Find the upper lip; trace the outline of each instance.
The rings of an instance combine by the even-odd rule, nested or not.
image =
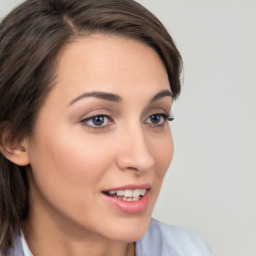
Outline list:
[[[147,184],[129,184],[125,185],[111,188],[110,189],[102,190],[105,192],[111,191],[122,190],[128,190],[143,189],[147,189],[147,190],[151,188],[151,185]]]

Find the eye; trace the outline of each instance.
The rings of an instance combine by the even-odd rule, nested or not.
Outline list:
[[[164,125],[164,124],[167,120],[169,116],[165,114],[161,114],[155,113],[157,114],[154,114],[150,116],[146,119],[145,123],[150,124],[157,126],[161,126]]]
[[[104,127],[111,124],[112,122],[108,116],[104,115],[94,115],[96,116],[92,116],[82,120],[81,123],[85,126],[91,127],[94,128],[99,128]]]
[[[145,123],[157,126],[161,126],[166,125],[164,124],[168,121],[172,121],[174,120],[174,116],[172,112],[170,114],[160,113],[156,113],[150,116],[146,119]]]

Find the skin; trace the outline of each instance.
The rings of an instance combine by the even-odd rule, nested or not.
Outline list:
[[[173,154],[173,142],[168,122],[160,116],[170,112],[173,98],[165,95],[152,102],[152,98],[163,90],[171,92],[166,71],[160,59],[153,49],[139,42],[121,37],[96,34],[75,40],[62,50],[59,59],[56,85],[50,93],[40,111],[32,139],[24,141],[26,156],[31,166],[29,174],[30,192],[30,215],[22,227],[33,256],[48,255],[62,256],[67,255],[115,256],[134,255],[135,248],[133,242],[139,240],[147,230],[155,203],[159,193],[164,176],[171,162]],[[102,191],[128,184],[138,185],[147,183],[151,186],[149,203],[144,211],[137,213],[127,213],[115,208],[106,202],[102,196]],[[84,97],[80,95],[97,91],[118,95],[118,100],[102,99],[94,96]],[[105,115],[103,124],[96,128],[90,116]],[[159,124],[152,123],[152,117],[156,113],[160,119]]]

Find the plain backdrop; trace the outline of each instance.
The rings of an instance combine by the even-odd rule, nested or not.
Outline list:
[[[182,54],[184,62],[184,78],[182,94],[174,105],[175,121],[171,123],[175,146],[175,156],[164,183],[162,191],[154,212],[154,217],[172,225],[179,225],[188,227],[198,232],[208,244],[215,256],[256,256],[256,100],[256,0],[138,0],[155,14],[169,30]],[[0,0],[0,16],[2,17],[22,0]]]

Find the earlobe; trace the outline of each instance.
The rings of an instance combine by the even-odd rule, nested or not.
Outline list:
[[[10,140],[10,137],[8,133],[4,131],[3,131],[0,138],[0,150],[3,155],[10,161],[17,165],[24,166],[25,166],[29,164],[28,150],[28,143],[26,139],[20,142],[18,142],[14,140]]]

